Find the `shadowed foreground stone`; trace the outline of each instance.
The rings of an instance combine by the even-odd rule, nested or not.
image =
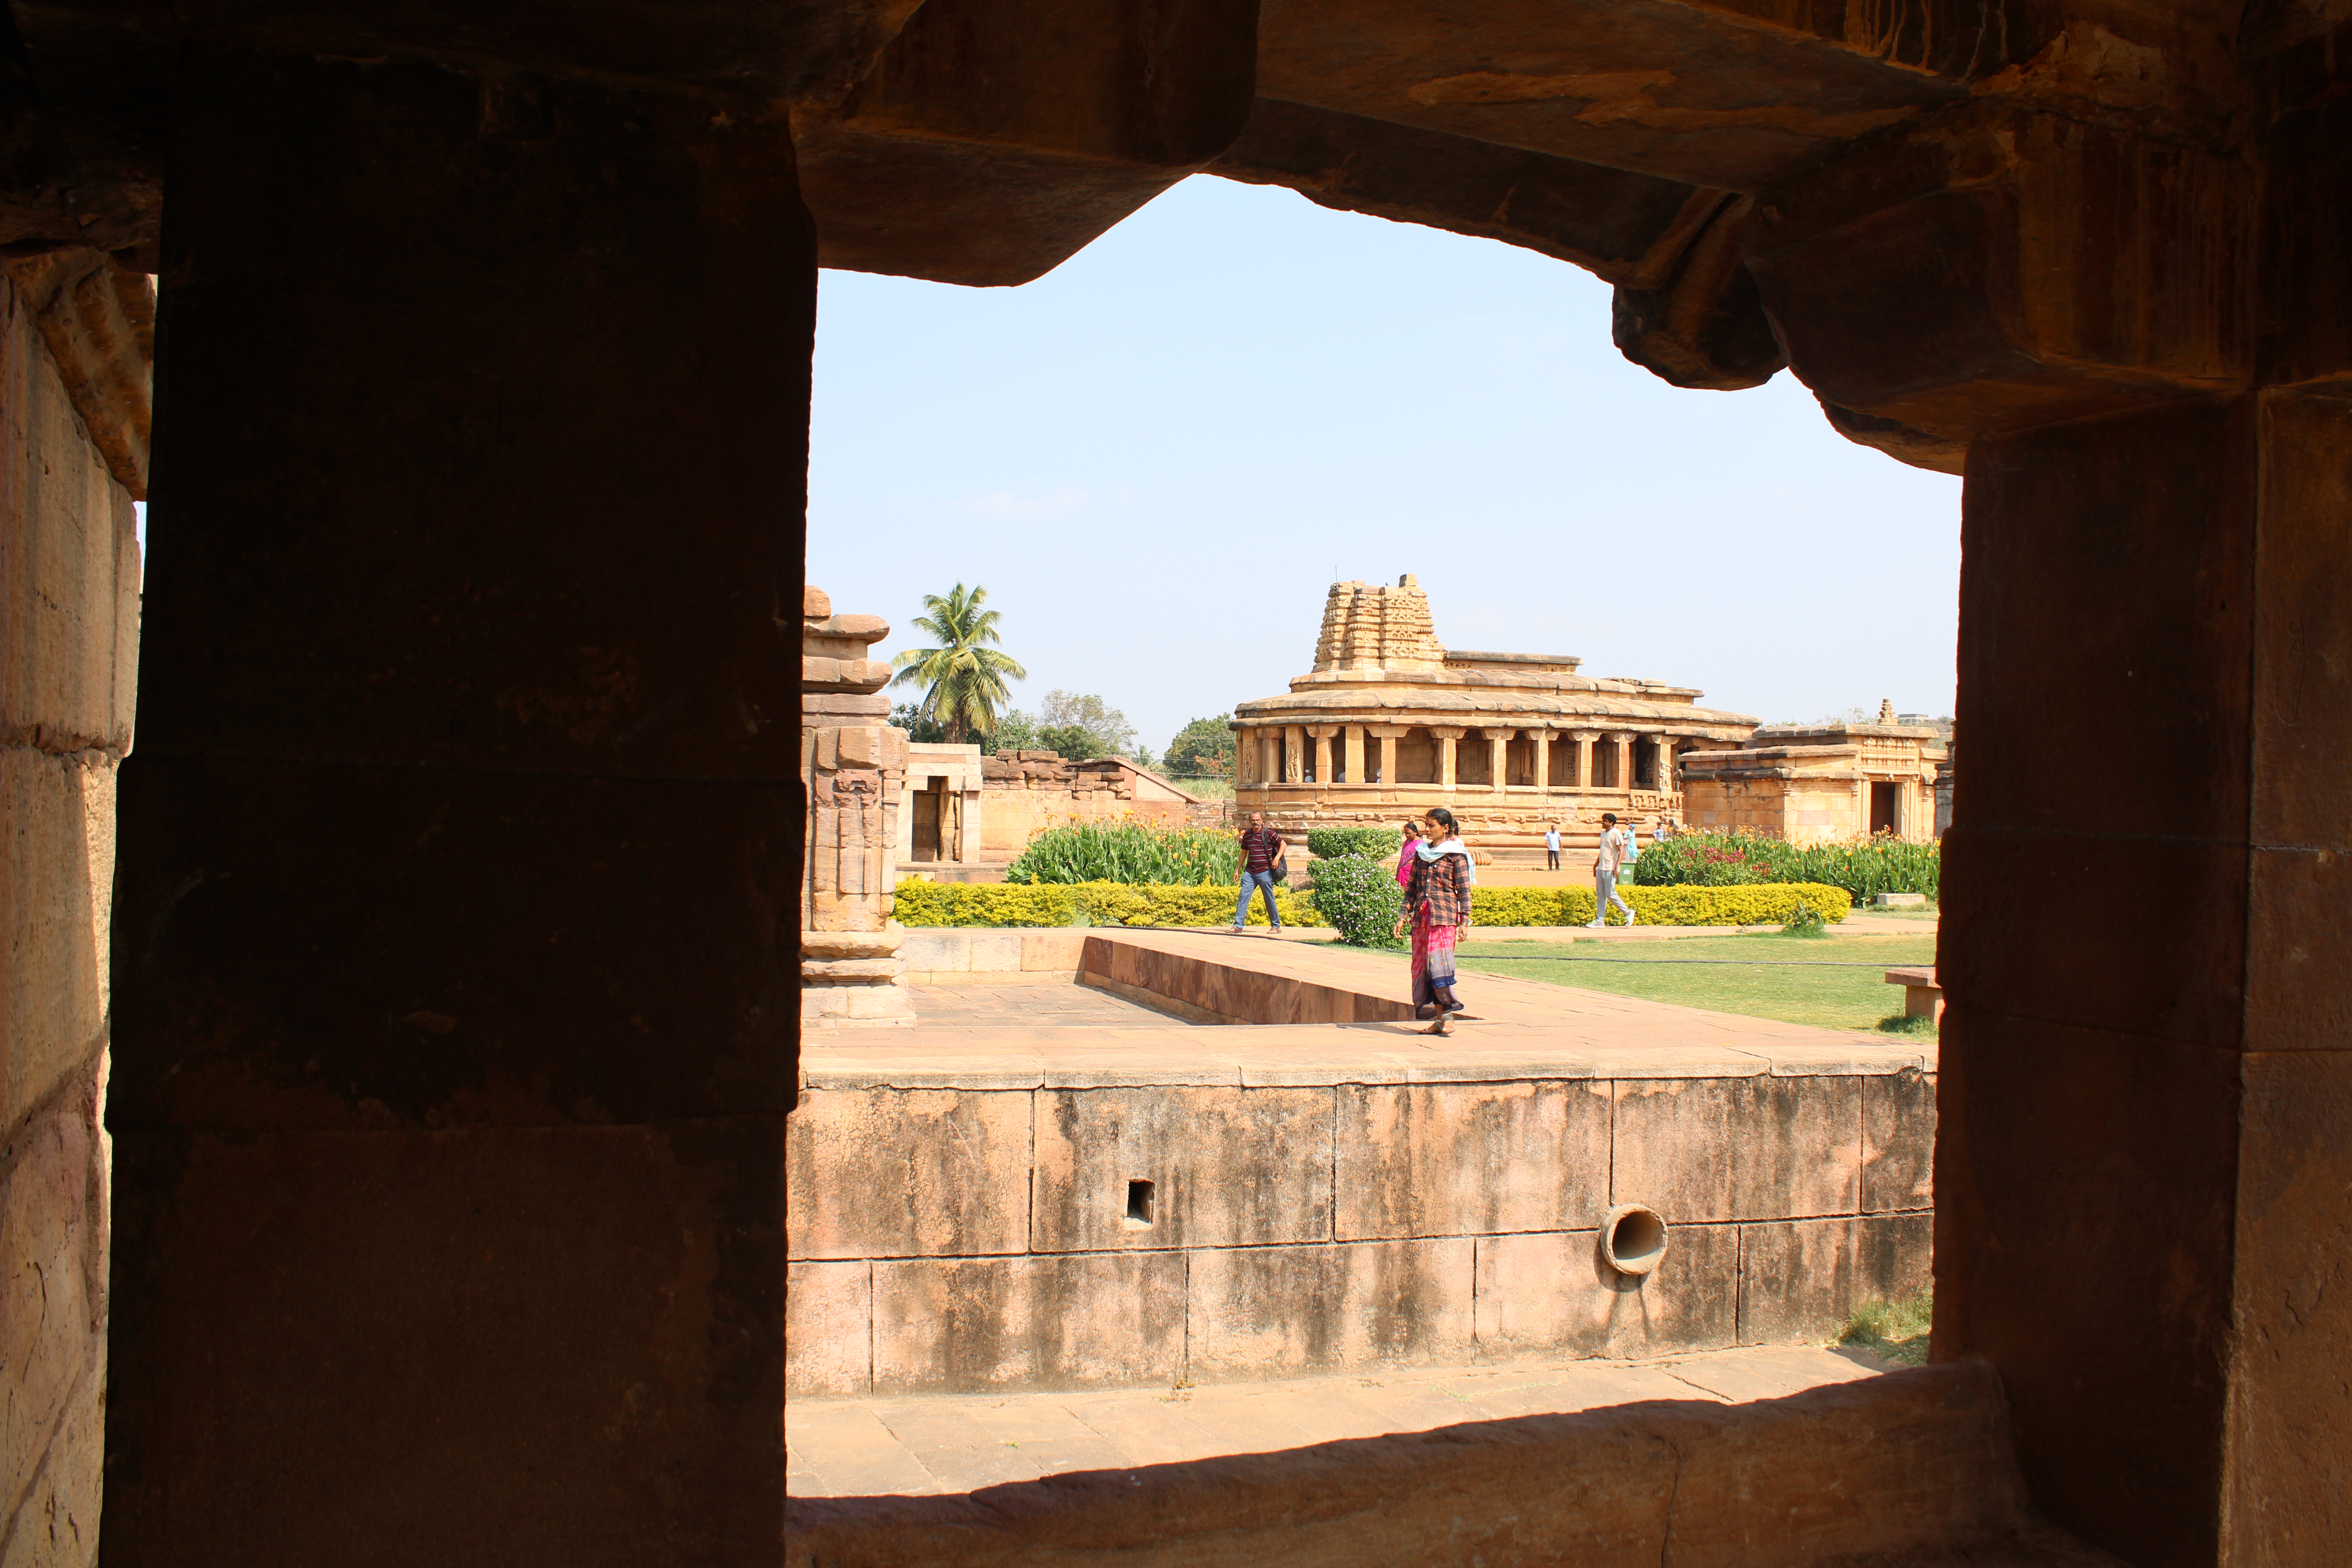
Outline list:
[[[2006,1412],[1989,1368],[1957,1364],[1914,1370],[1738,1406],[1661,1401],[1133,1469],[1071,1474],[954,1496],[792,1500],[785,1561],[794,1568],[877,1568],[903,1563],[1118,1565],[1415,1565],[1475,1562],[1487,1568],[1571,1562],[1580,1564],[1737,1563],[1762,1568],[1839,1562],[1918,1564],[2090,1564],[2097,1560],[2047,1542],[2029,1521],[2005,1438]]]

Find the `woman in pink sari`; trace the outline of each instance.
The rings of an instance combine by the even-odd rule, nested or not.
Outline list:
[[[1423,840],[1420,825],[1412,822],[1407,822],[1402,825],[1403,846],[1396,866],[1396,879],[1401,889],[1409,889],[1415,849]]]
[[[1413,1000],[1418,1016],[1434,1016],[1425,1033],[1445,1036],[1450,1019],[1464,1009],[1454,992],[1454,951],[1459,932],[1470,924],[1475,868],[1466,847],[1456,835],[1456,823],[1449,809],[1435,806],[1427,813],[1425,837],[1406,849],[1410,872],[1402,912],[1391,934],[1402,936],[1409,923],[1412,931],[1412,969]]]

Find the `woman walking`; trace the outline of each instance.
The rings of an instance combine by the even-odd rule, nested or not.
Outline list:
[[[1423,840],[1422,831],[1419,824],[1409,821],[1402,825],[1403,845],[1396,866],[1396,879],[1401,889],[1409,888],[1417,847]]]
[[[1446,807],[1433,807],[1426,815],[1423,839],[1411,847],[1411,873],[1402,914],[1391,934],[1402,936],[1409,921],[1412,931],[1412,994],[1417,1016],[1434,1016],[1425,1033],[1447,1036],[1450,1017],[1464,1009],[1454,992],[1454,951],[1459,931],[1470,925],[1475,868],[1466,848],[1457,836],[1454,816]]]

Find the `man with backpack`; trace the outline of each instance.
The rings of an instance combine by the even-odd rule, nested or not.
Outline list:
[[[1594,865],[1596,889],[1596,918],[1587,925],[1595,929],[1604,925],[1610,904],[1613,903],[1622,911],[1626,926],[1637,923],[1633,910],[1616,891],[1617,876],[1633,854],[1632,834],[1619,827],[1613,812],[1601,814],[1602,831]]]
[[[1286,845],[1278,831],[1266,826],[1262,810],[1250,813],[1250,826],[1241,836],[1240,893],[1231,933],[1241,934],[1247,915],[1253,890],[1262,889],[1272,933],[1279,936],[1283,926],[1275,891],[1277,877],[1285,868]]]

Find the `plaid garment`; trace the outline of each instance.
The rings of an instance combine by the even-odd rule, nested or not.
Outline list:
[[[1405,903],[1408,910],[1427,911],[1431,925],[1458,928],[1470,919],[1472,901],[1466,857],[1451,851],[1433,862],[1415,856]]]
[[[1433,924],[1427,906],[1418,909],[1413,927],[1411,972],[1412,1002],[1418,1013],[1432,1011],[1439,1005],[1437,987],[1452,987],[1454,982],[1454,952],[1459,926]]]

